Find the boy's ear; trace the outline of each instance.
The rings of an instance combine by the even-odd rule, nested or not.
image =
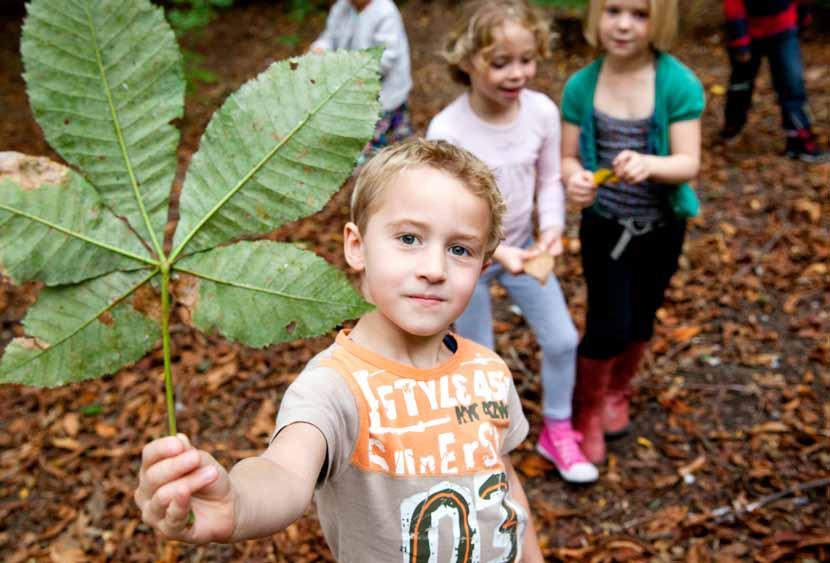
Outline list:
[[[483,264],[482,263],[481,273],[483,273],[493,262],[492,258],[488,258],[490,259],[485,260]]]
[[[351,268],[358,272],[362,272],[365,268],[365,261],[362,237],[356,224],[352,222],[348,222],[344,227],[343,235],[344,253],[346,261]]]

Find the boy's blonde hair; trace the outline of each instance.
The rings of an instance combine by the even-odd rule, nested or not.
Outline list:
[[[385,191],[394,190],[395,180],[401,172],[416,167],[428,167],[444,172],[462,183],[467,190],[487,203],[490,213],[490,223],[485,249],[485,261],[490,258],[498,245],[504,239],[502,221],[506,207],[493,175],[488,166],[468,151],[445,141],[430,141],[420,138],[413,138],[382,149],[368,161],[358,175],[351,198],[351,221],[356,224],[360,232],[364,234],[370,217],[377,209]]]
[[[467,72],[461,69],[461,64],[469,63],[476,54],[481,52],[485,60],[489,60],[489,53],[492,49],[494,41],[494,31],[506,23],[514,22],[526,28],[534,35],[538,57],[545,58],[550,55],[550,33],[547,21],[524,0],[482,0],[475,2],[469,2],[464,12],[464,16],[459,24],[450,34],[441,55],[447,63],[453,80],[466,86],[470,86],[470,78]]]
[[[677,34],[678,20],[678,13],[677,0],[647,0],[649,8],[649,28],[650,34],[649,41],[654,48],[660,51],[665,51],[669,49]],[[591,0],[588,9],[584,30],[584,35],[589,44],[595,47],[601,47],[598,33],[599,21],[607,0]]]

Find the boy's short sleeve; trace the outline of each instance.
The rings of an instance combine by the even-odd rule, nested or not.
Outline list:
[[[327,446],[326,466],[320,476],[318,486],[337,474],[339,470],[348,464],[354,447],[359,426],[357,409],[353,396],[345,379],[334,370],[328,367],[318,366],[308,366],[287,389],[280,404],[274,437],[283,429],[292,423],[303,422],[315,426],[324,436]]]
[[[519,446],[527,436],[529,428],[529,424],[524,414],[519,396],[515,386],[515,384],[511,376],[508,394],[508,406],[510,419],[510,423],[506,433],[505,432],[500,454],[506,455]]]
[[[697,119],[702,115],[705,105],[705,94],[701,83],[691,70],[680,62],[675,67],[666,91],[668,98],[668,124]]]

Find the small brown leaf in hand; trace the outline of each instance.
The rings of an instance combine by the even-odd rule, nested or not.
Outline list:
[[[535,257],[524,262],[524,272],[535,278],[544,286],[553,269],[554,263],[554,257],[546,252],[543,252]]]

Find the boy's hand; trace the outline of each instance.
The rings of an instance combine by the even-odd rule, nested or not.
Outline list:
[[[524,271],[524,262],[534,257],[541,251],[537,248],[529,250],[525,250],[521,248],[502,244],[496,250],[493,256],[494,260],[498,261],[504,268],[508,272],[515,275],[520,274]]]
[[[623,181],[633,184],[637,184],[647,179],[651,174],[650,161],[647,156],[630,150],[623,150],[617,155],[612,163],[615,174]]]
[[[587,170],[582,170],[573,174],[567,179],[566,186],[566,190],[569,198],[582,207],[586,207],[592,204],[596,197],[597,187],[594,181],[592,172]]]
[[[208,453],[194,448],[184,434],[173,437],[167,437],[153,441],[144,447],[138,485],[134,498],[141,511],[144,522],[156,529],[167,538],[198,544],[229,541],[234,531],[235,521],[235,502],[230,480],[224,468]],[[195,519],[190,517],[191,509]]]

